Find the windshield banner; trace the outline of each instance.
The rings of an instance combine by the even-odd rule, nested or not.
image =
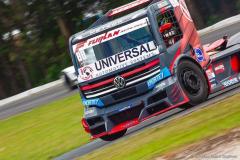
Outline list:
[[[75,45],[73,45],[73,50],[75,54],[81,54],[81,50],[83,50],[90,47],[95,46],[99,44],[110,40],[123,35],[131,32],[135,30],[139,29],[148,25],[148,18],[144,18],[142,19],[127,25],[121,27],[104,33],[95,37],[89,39],[85,41],[82,41]]]
[[[96,78],[107,74],[126,67],[131,65],[149,58],[158,54],[159,54],[158,48],[153,41],[149,42],[141,45],[127,50],[104,59],[97,61],[94,63],[83,67],[78,70],[79,74],[78,79],[79,83]]]

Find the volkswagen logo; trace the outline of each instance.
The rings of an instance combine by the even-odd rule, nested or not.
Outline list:
[[[114,81],[114,85],[116,88],[121,89],[125,87],[126,86],[126,82],[124,78],[120,76],[116,76],[118,77],[115,77]]]

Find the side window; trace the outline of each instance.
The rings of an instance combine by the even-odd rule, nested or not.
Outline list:
[[[174,14],[173,10],[169,10],[162,14],[157,15],[157,21],[159,29],[159,31],[162,36],[165,43],[168,49],[170,47],[177,42],[183,38],[183,34],[181,30]]]

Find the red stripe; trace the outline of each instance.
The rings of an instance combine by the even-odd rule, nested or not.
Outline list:
[[[159,64],[160,60],[158,59],[155,60],[142,67],[129,72],[122,75],[121,76],[125,78],[129,77],[136,74],[137,73],[145,70],[155,66],[158,64]]]
[[[125,129],[128,128],[138,125],[140,123],[138,118],[135,118],[135,119],[128,121],[122,123],[114,127],[108,134],[111,134],[109,135],[116,133]]]
[[[122,77],[126,78],[136,74],[139,72],[140,72],[155,66],[158,64],[159,64],[160,60],[158,59],[155,60],[142,67],[129,72],[121,75]],[[108,84],[113,82],[114,80],[114,78],[113,78],[106,80],[99,83],[93,84],[94,85],[89,85],[81,87],[81,90],[84,91],[94,89]]]
[[[82,118],[82,123],[83,127],[87,133],[90,133],[90,131],[89,127],[85,118]]]
[[[96,84],[84,86],[80,88],[82,89],[80,90],[84,91],[89,90],[100,87],[113,82],[114,78],[113,78],[106,80]]]

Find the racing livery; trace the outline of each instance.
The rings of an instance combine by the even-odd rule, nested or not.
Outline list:
[[[111,10],[87,29],[72,36],[69,42],[71,56],[77,76],[78,85],[83,103],[85,107],[84,117],[82,120],[82,124],[86,131],[91,134],[92,138],[100,138],[107,141],[114,140],[122,136],[126,133],[127,129],[140,123],[145,120],[185,104],[196,105],[206,100],[210,94],[217,92],[235,84],[239,83],[240,73],[240,46],[238,36],[235,36],[229,39],[225,37],[211,44],[202,45],[198,34],[190,14],[184,0],[137,0],[115,9]]]

